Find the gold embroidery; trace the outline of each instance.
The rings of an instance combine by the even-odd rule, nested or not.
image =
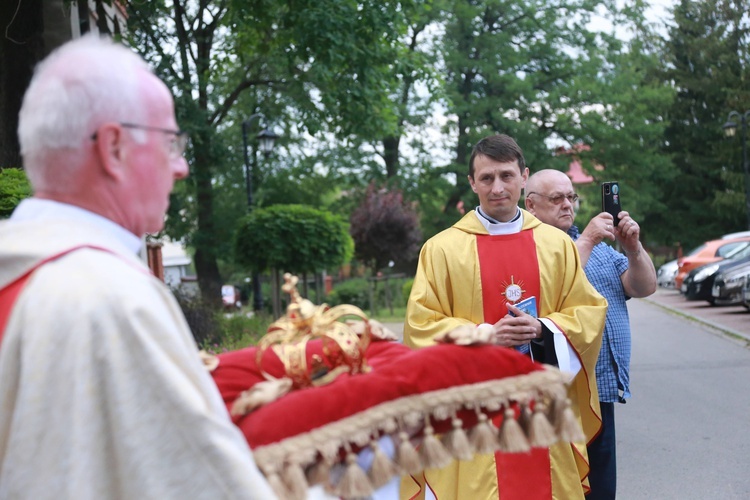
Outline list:
[[[357,374],[369,371],[364,354],[371,338],[371,328],[367,317],[358,307],[351,305],[341,305],[330,308],[325,304],[317,307],[310,301],[301,297],[296,288],[298,281],[297,277],[288,273],[284,275],[285,284],[281,287],[290,297],[290,303],[285,316],[280,318],[269,327],[266,334],[259,342],[256,357],[257,364],[268,380],[274,379],[262,369],[262,358],[267,349],[271,348],[282,362],[287,376],[292,380],[294,388],[325,385],[343,373]],[[320,339],[322,343],[322,355],[312,356],[308,367],[306,346],[309,339]],[[354,316],[364,321],[365,329],[360,337],[351,326],[338,320],[349,316]]]

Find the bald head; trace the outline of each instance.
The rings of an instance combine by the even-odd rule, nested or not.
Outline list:
[[[91,136],[100,124],[110,121],[141,122],[144,106],[139,105],[139,82],[150,70],[146,63],[132,51],[107,39],[89,35],[65,44],[54,51],[38,65],[24,97],[19,116],[18,134],[25,169],[35,191],[53,188],[60,190],[75,183],[77,171],[86,160],[86,152],[91,144]]]
[[[525,203],[526,209],[543,222],[554,226],[564,231],[568,230],[573,225],[575,214],[575,199],[577,199],[571,180],[565,173],[550,169],[545,169],[531,175],[528,179],[526,185],[526,194]]]
[[[173,98],[167,86],[153,74],[143,59],[122,45],[92,35],[64,44],[39,65],[24,98],[19,118],[19,136],[24,164],[36,197],[74,205],[107,218],[138,236],[162,230],[173,182],[188,175],[187,164],[183,156],[185,141],[176,121]]]

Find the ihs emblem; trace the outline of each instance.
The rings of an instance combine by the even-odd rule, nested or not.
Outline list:
[[[520,281],[517,283],[514,282],[514,276],[511,276],[511,283],[502,282],[502,285],[505,289],[504,294],[508,302],[512,303],[516,303],[522,298],[525,291],[522,287],[524,282]]]

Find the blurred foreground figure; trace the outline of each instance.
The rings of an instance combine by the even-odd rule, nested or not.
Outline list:
[[[255,464],[245,438],[231,422],[216,387],[200,361],[194,341],[178,305],[165,285],[152,276],[137,256],[144,233],[161,231],[174,181],[186,177],[185,136],[177,126],[171,93],[138,56],[122,46],[92,36],[65,44],[39,65],[24,99],[19,120],[19,136],[24,165],[35,195],[21,203],[9,220],[0,224],[0,483],[0,498],[107,499],[260,499],[275,498]]]

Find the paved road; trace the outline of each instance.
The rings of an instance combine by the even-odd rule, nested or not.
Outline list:
[[[661,293],[652,300],[630,300],[629,307],[633,329],[633,348],[631,368],[631,385],[633,397],[626,405],[618,405],[616,411],[618,439],[619,498],[626,500],[667,499],[750,499],[750,475],[747,468],[750,463],[750,351],[746,340],[723,334],[699,321],[684,316],[684,311],[669,313],[664,309]]]

